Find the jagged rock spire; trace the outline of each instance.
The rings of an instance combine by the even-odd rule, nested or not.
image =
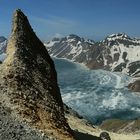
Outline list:
[[[43,44],[38,38],[31,27],[27,18],[20,9],[19,9],[14,12],[13,20],[13,24],[11,37],[8,43],[7,52],[7,57],[2,65],[2,70],[1,70],[3,77],[2,87],[5,89],[4,95],[6,95],[12,105],[12,110],[14,107],[14,112],[23,120],[29,123],[31,126],[41,130],[48,135],[52,135],[56,138],[62,140],[69,140],[73,139],[72,132],[70,128],[65,119],[64,114],[63,104],[60,93],[59,88],[57,84],[57,75],[55,69],[54,64],[47,51]]]

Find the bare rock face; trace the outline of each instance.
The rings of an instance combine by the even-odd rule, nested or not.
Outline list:
[[[47,136],[62,140],[70,140],[74,139],[73,134],[64,116],[63,102],[62,101],[58,85],[57,84],[57,75],[55,69],[54,64],[47,51],[45,47],[35,34],[28,21],[27,17],[19,9],[15,11],[13,18],[13,25],[11,37],[8,43],[7,50],[7,57],[1,66],[0,70],[1,74],[0,79],[0,102],[1,106],[7,107],[10,111],[10,117],[19,122],[24,122],[32,130],[38,131]]]
[[[103,140],[111,140],[111,139],[108,133],[107,132],[103,132],[100,134],[100,138]]]
[[[130,83],[128,86],[129,89],[135,92],[140,92],[140,80],[136,80],[134,83]]]

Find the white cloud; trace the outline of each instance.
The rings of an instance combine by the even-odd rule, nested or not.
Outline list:
[[[79,25],[80,25],[77,21],[65,18],[53,16],[48,16],[48,14],[46,18],[30,16],[30,21],[32,25],[33,29],[34,29],[38,36],[40,36],[40,38],[44,40],[48,40],[52,38],[53,37],[63,37],[63,35],[65,36],[72,33],[75,33],[76,30],[79,29]]]
[[[52,16],[47,17],[49,18],[34,17],[32,15],[31,20],[34,22],[38,22],[40,24],[46,25],[47,27],[62,28],[71,28],[77,26],[77,22],[73,20],[65,19],[60,17]]]
[[[53,37],[60,38],[65,37],[63,35],[59,33],[55,33]]]

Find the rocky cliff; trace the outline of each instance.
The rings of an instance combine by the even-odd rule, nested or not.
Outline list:
[[[0,68],[1,75],[0,76],[0,119],[2,123],[0,122],[2,129],[0,129],[0,139],[8,140],[12,139],[36,139],[40,140],[53,138],[63,140],[70,140],[74,139],[73,134],[64,116],[63,102],[62,101],[58,85],[57,84],[57,75],[55,69],[54,64],[47,51],[45,47],[42,43],[37,37],[32,29],[26,16],[19,9],[14,12],[13,21],[12,33],[8,42],[7,51],[7,56]]]

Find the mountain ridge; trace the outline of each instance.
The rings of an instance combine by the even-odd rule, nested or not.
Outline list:
[[[87,41],[86,47],[85,45],[82,41],[78,42],[80,39],[76,42],[73,42],[76,40],[77,36],[72,36],[72,37],[69,41],[69,36],[53,41],[53,40],[46,43],[45,44],[51,56],[70,59],[71,60],[75,62],[83,63],[88,67],[92,69],[99,69],[99,68],[112,71],[116,71],[125,73],[132,76],[136,75],[137,77],[137,67],[139,67],[140,61],[139,63],[140,58],[139,54],[140,50],[140,41],[139,39],[131,38],[127,35],[123,33],[119,33],[117,34],[113,34],[109,36],[107,36],[104,40],[97,42],[93,41],[89,42]],[[136,68],[133,68],[134,64]]]

